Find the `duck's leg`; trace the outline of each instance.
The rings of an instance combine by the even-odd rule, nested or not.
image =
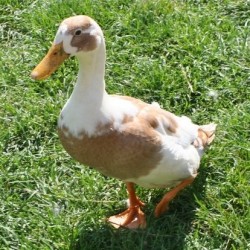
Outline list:
[[[121,213],[117,215],[112,216],[108,218],[108,222],[110,222],[115,228],[124,227],[132,229],[139,228],[145,228],[146,224],[145,216],[143,212],[141,211],[140,207],[144,205],[144,203],[139,200],[135,193],[134,183],[130,182],[126,183],[129,196],[129,205],[128,209]]]
[[[166,194],[164,196],[157,206],[156,207],[155,212],[155,216],[158,217],[164,213],[168,208],[169,203],[172,199],[176,198],[175,197],[180,191],[193,182],[196,176],[196,175],[182,181],[181,183],[171,190]]]

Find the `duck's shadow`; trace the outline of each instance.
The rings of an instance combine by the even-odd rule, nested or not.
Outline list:
[[[185,240],[191,231],[196,214],[196,211],[199,206],[197,200],[204,200],[206,172],[200,170],[200,174],[193,184],[182,192],[175,200],[171,202],[169,211],[158,219],[154,217],[153,212],[156,205],[162,197],[164,193],[164,190],[160,191],[151,201],[144,210],[147,218],[147,228],[145,229],[132,230],[124,229],[113,229],[111,226],[104,222],[100,225],[93,225],[93,228],[85,227],[83,224],[79,226],[78,235],[73,238],[70,249],[74,250],[111,249],[127,249],[132,250],[143,249],[152,249],[156,250],[161,249],[185,249]],[[114,211],[110,211],[110,215],[114,213]]]

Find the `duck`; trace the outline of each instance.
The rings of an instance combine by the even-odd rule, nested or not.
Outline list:
[[[105,87],[105,73],[106,53],[105,38],[102,30],[96,21],[87,15],[77,15],[65,19],[60,24],[51,47],[45,56],[30,74],[34,80],[43,80],[49,77],[66,59],[75,56],[79,63],[79,69],[77,79],[72,93],[60,113],[58,121],[58,132],[61,143],[70,156],[80,163],[95,169],[106,176],[118,179],[125,183],[128,195],[128,208],[123,212],[112,216],[106,219],[112,226],[133,229],[146,227],[146,219],[143,210],[144,204],[136,194],[136,185],[147,188],[170,188],[157,205],[153,214],[158,217],[165,213],[168,209],[170,201],[174,199],[178,193],[193,182],[197,175],[202,155],[207,147],[215,138],[216,123],[201,125],[195,124],[187,116],[178,116],[166,110],[162,109],[158,103],[148,103],[132,97],[112,94],[108,94]]]

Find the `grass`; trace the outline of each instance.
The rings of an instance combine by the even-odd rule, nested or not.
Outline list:
[[[171,249],[250,249],[249,179],[250,84],[249,74],[250,70],[249,30],[250,2],[245,0],[205,1],[141,1],[119,0],[101,1],[61,1],[1,0],[0,7],[0,150],[0,249],[152,249],[156,250]],[[35,82],[30,79],[30,72],[45,54],[53,39],[58,25],[64,18],[76,14],[87,14],[96,19],[104,30],[108,51],[106,80],[108,92],[130,95],[148,102],[157,101],[166,109],[176,113],[188,115],[194,121],[201,124],[212,121],[218,124],[217,136],[212,146],[203,158],[198,177],[193,185],[184,190],[171,204],[170,211],[157,220],[153,215],[153,208],[167,190],[149,190],[138,187],[138,194],[147,204],[145,211],[148,219],[148,227],[144,230],[114,230],[105,223],[104,219],[115,212],[121,211],[125,206],[126,192],[123,184],[116,180],[107,178],[96,172],[73,161],[65,152],[60,144],[56,131],[57,118],[60,110],[71,93],[76,77],[77,64],[74,59],[69,60],[48,80],[41,82]]]

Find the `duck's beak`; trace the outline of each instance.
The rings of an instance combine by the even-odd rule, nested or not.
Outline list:
[[[32,78],[36,80],[41,80],[45,79],[51,75],[63,62],[66,58],[67,59],[70,55],[65,52],[63,48],[63,43],[58,43],[60,44],[53,44],[52,46],[45,57],[42,60],[35,68],[32,72],[31,75]]]

